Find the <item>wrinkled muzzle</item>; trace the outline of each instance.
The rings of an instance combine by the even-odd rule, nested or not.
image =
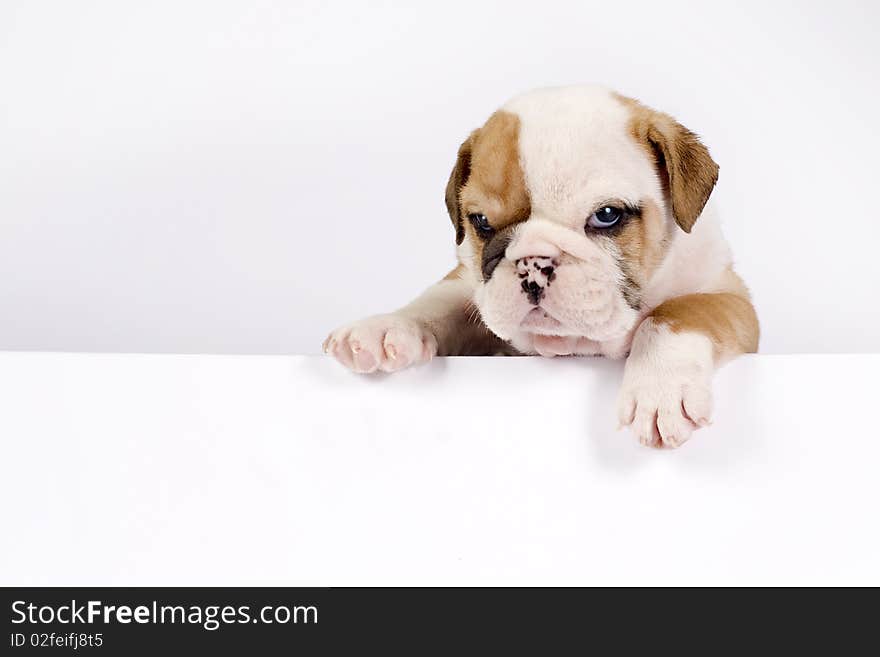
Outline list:
[[[619,265],[615,245],[610,240],[590,238],[582,231],[576,231],[549,220],[534,217],[519,225],[513,231],[502,257],[498,254],[489,276],[476,292],[475,301],[487,326],[500,337],[511,342],[520,350],[533,351],[534,336],[569,336],[599,342],[618,339],[629,332],[638,318],[638,312],[628,305],[622,291],[624,277]]]

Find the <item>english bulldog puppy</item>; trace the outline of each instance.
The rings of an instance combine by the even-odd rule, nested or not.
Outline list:
[[[595,355],[627,359],[618,404],[619,424],[631,427],[642,445],[677,447],[711,420],[711,381],[714,369],[740,353],[757,351],[759,326],[746,286],[733,269],[731,253],[708,201],[720,170],[698,137],[671,117],[601,87],[581,86],[538,90],[514,97],[462,142],[446,188],[445,202],[456,234],[458,266],[411,303],[392,313],[375,316],[337,328],[326,340],[323,349],[355,372],[393,371],[430,360],[435,355],[537,354],[542,356]]]

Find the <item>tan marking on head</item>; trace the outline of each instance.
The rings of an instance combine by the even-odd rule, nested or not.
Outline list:
[[[666,236],[666,230],[662,210],[652,201],[646,200],[641,203],[641,216],[627,222],[612,239],[619,249],[625,272],[639,288],[644,288],[648,283],[653,273],[662,260],[667,251],[669,243]]]
[[[450,218],[456,231],[456,243],[461,245],[465,234],[459,196],[462,187],[469,177],[472,147],[473,143],[478,131],[474,130],[459,147],[456,162],[450,174],[445,191],[445,201]]]
[[[493,226],[497,229],[514,222],[526,219],[530,211],[530,202],[520,162],[518,142],[520,121],[517,116],[505,111],[499,111],[494,113],[477,133],[472,145],[471,168],[470,176],[460,193],[463,214],[481,212],[486,214]]]
[[[635,100],[615,93],[616,98],[630,110],[631,116],[629,128],[632,136],[655,162],[662,181],[671,200],[673,214],[677,223],[688,234],[704,207],[717,181],[719,168],[697,136],[668,115],[649,108]]]
[[[474,233],[467,220],[468,214],[483,213],[496,230],[528,218],[531,210],[530,201],[520,161],[518,140],[520,121],[517,116],[505,111],[497,111],[488,120],[485,125],[472,133],[459,149],[458,159],[448,182],[446,194],[447,207],[457,231],[457,240],[460,245],[469,230],[474,247],[475,264],[479,267],[484,242]]]
[[[759,323],[753,306],[744,285],[732,270],[728,273],[738,281],[737,286],[741,287],[742,292],[726,292],[690,294],[668,300],[653,310],[650,316],[657,322],[667,325],[674,332],[698,332],[710,338],[712,342],[716,359],[729,357],[741,353],[752,353],[757,351],[759,338]]]

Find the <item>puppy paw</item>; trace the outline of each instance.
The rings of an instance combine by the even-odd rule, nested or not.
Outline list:
[[[685,377],[678,378],[670,377],[664,380],[644,381],[638,384],[625,383],[621,391],[618,406],[619,426],[629,426],[642,445],[657,447],[678,447],[689,439],[694,431],[711,423],[711,391],[708,381],[689,380]]]
[[[712,402],[711,381],[713,370],[711,356],[683,357],[682,350],[675,350],[672,357],[665,353],[633,354],[627,362],[618,402],[618,418],[620,427],[629,426],[642,445],[658,447],[678,447],[688,440],[696,429],[707,426],[711,423]]]
[[[437,352],[437,341],[432,333],[416,321],[396,314],[387,314],[372,317],[344,326],[332,332],[325,341],[323,345],[324,352],[333,356],[344,365],[355,372],[366,373],[377,371],[392,372],[409,366],[429,361]]]

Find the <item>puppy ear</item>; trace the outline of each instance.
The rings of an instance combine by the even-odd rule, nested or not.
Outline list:
[[[718,179],[719,168],[697,136],[668,115],[651,109],[629,99],[624,99],[633,109],[632,132],[637,141],[648,146],[654,155],[659,170],[671,199],[673,215],[677,223],[685,232],[689,233],[704,207]]]
[[[467,181],[470,174],[471,164],[472,147],[477,133],[476,129],[459,147],[456,163],[450,175],[445,192],[445,201],[448,212],[456,232],[456,244],[461,244],[465,235],[463,223],[461,215],[459,194],[461,189]]]

